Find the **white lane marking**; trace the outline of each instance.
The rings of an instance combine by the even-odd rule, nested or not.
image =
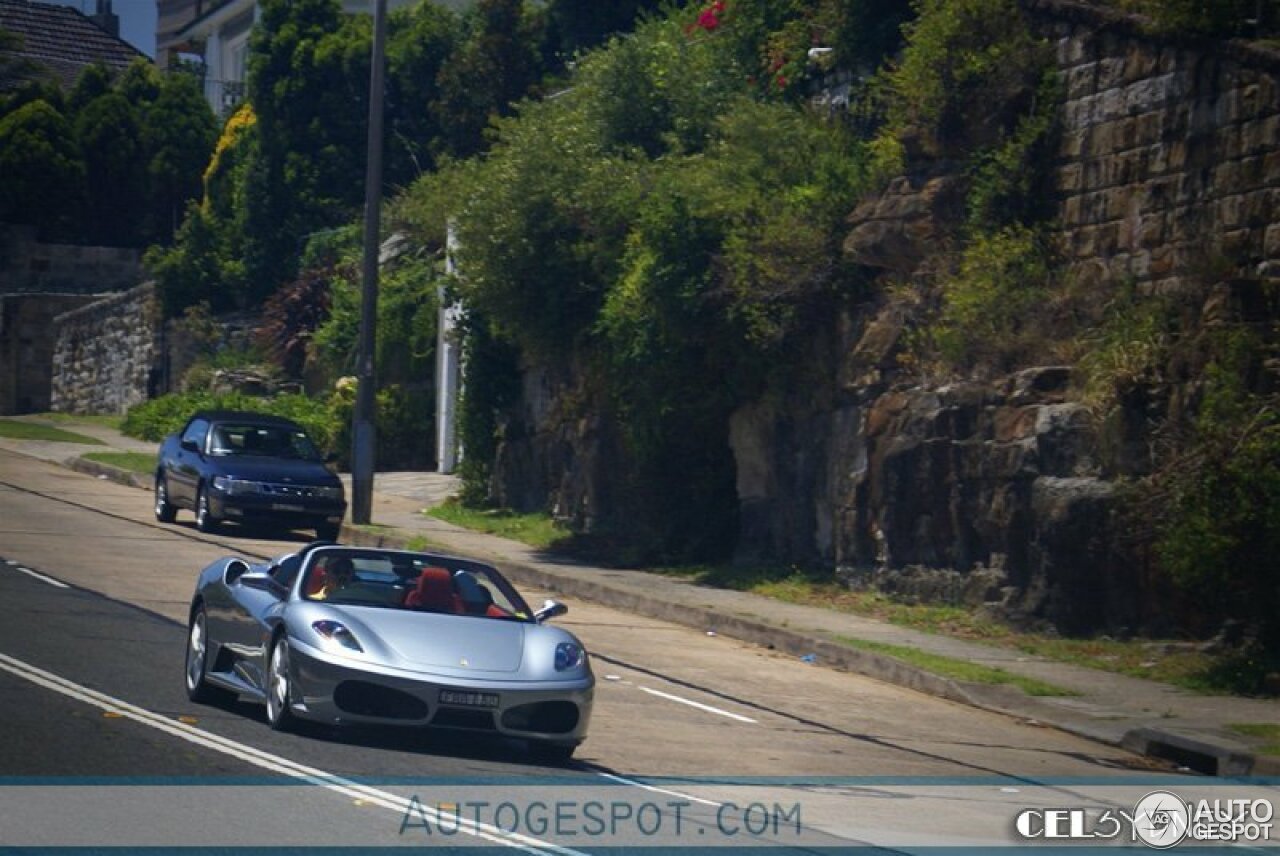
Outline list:
[[[9,562],[13,569],[54,587],[65,589],[70,589],[69,585],[58,580],[12,562]]]
[[[724,803],[697,797],[681,792],[657,787],[596,769],[596,773],[602,777],[627,785],[636,787],[644,790],[669,796],[679,797],[692,802],[712,807],[722,807]]]
[[[709,712],[724,716],[738,721],[755,724],[757,720],[738,714],[688,699],[646,687],[637,685],[637,689],[650,694]]]
[[[557,853],[563,856],[588,856],[581,852],[429,807],[413,799],[406,799],[254,748],[160,715],[83,686],[0,652],[0,668],[30,682],[204,747],[244,761],[253,765],[316,785],[349,798],[363,800],[395,812],[403,818],[409,810],[417,811],[437,823],[446,821],[463,832],[484,840],[533,854]]]

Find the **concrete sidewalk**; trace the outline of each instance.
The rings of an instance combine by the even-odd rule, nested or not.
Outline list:
[[[425,538],[435,549],[490,560],[518,583],[751,642],[797,657],[797,667],[827,666],[854,672],[960,702],[1050,726],[1211,775],[1228,776],[1280,776],[1280,757],[1259,754],[1256,743],[1230,729],[1231,724],[1280,724],[1280,701],[1195,694],[1169,685],[1076,666],[977,643],[898,627],[881,621],[820,608],[788,604],[752,594],[704,587],[656,574],[589,566],[494,536],[464,530],[422,514],[423,509],[445,500],[458,487],[455,478],[433,473],[378,473],[374,478],[373,527],[343,526],[342,541],[353,544],[400,546]],[[81,454],[92,451],[155,451],[155,444],[141,443],[97,425],[19,417],[95,437],[105,446],[0,439],[1,447],[149,489],[149,480],[82,459]],[[860,641],[898,646],[997,668],[1071,691],[1072,695],[1032,697],[1015,688],[954,681],[889,656],[854,646]]]

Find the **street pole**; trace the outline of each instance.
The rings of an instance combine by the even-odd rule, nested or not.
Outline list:
[[[357,524],[370,524],[371,516],[375,444],[375,342],[379,252],[379,223],[381,198],[386,0],[375,0],[368,122],[368,141],[364,227],[362,295],[357,380],[357,395],[353,417],[352,446],[352,521]]]

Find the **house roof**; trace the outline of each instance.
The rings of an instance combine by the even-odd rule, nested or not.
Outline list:
[[[139,57],[146,59],[145,55],[128,43],[110,34],[75,8],[30,0],[0,0],[0,28],[18,35],[23,42],[18,54],[43,66],[59,84],[69,89],[75,82],[85,67],[99,63],[114,71],[122,70]]]

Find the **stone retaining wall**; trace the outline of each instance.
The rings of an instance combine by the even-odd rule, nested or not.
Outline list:
[[[54,321],[56,344],[53,357],[53,373],[50,409],[61,412],[123,414],[129,407],[144,401],[161,391],[163,350],[159,322],[159,308],[153,284],[148,283],[59,316]]]
[[[0,415],[49,411],[54,340],[50,332],[55,317],[97,299],[96,295],[0,294]]]
[[[1030,0],[1034,20],[1056,43],[1058,65],[1066,87],[1060,113],[1063,135],[1055,172],[1062,245],[1077,268],[1092,267],[1118,281],[1130,279],[1151,292],[1170,293],[1211,271],[1229,267],[1236,276],[1280,277],[1280,51],[1243,43],[1197,45],[1162,42],[1141,34],[1134,20],[1064,0]]]
[[[142,279],[139,251],[128,248],[98,247],[41,243],[36,238],[36,231],[32,227],[0,224],[0,294],[26,293],[99,294],[121,290],[135,286]]]

